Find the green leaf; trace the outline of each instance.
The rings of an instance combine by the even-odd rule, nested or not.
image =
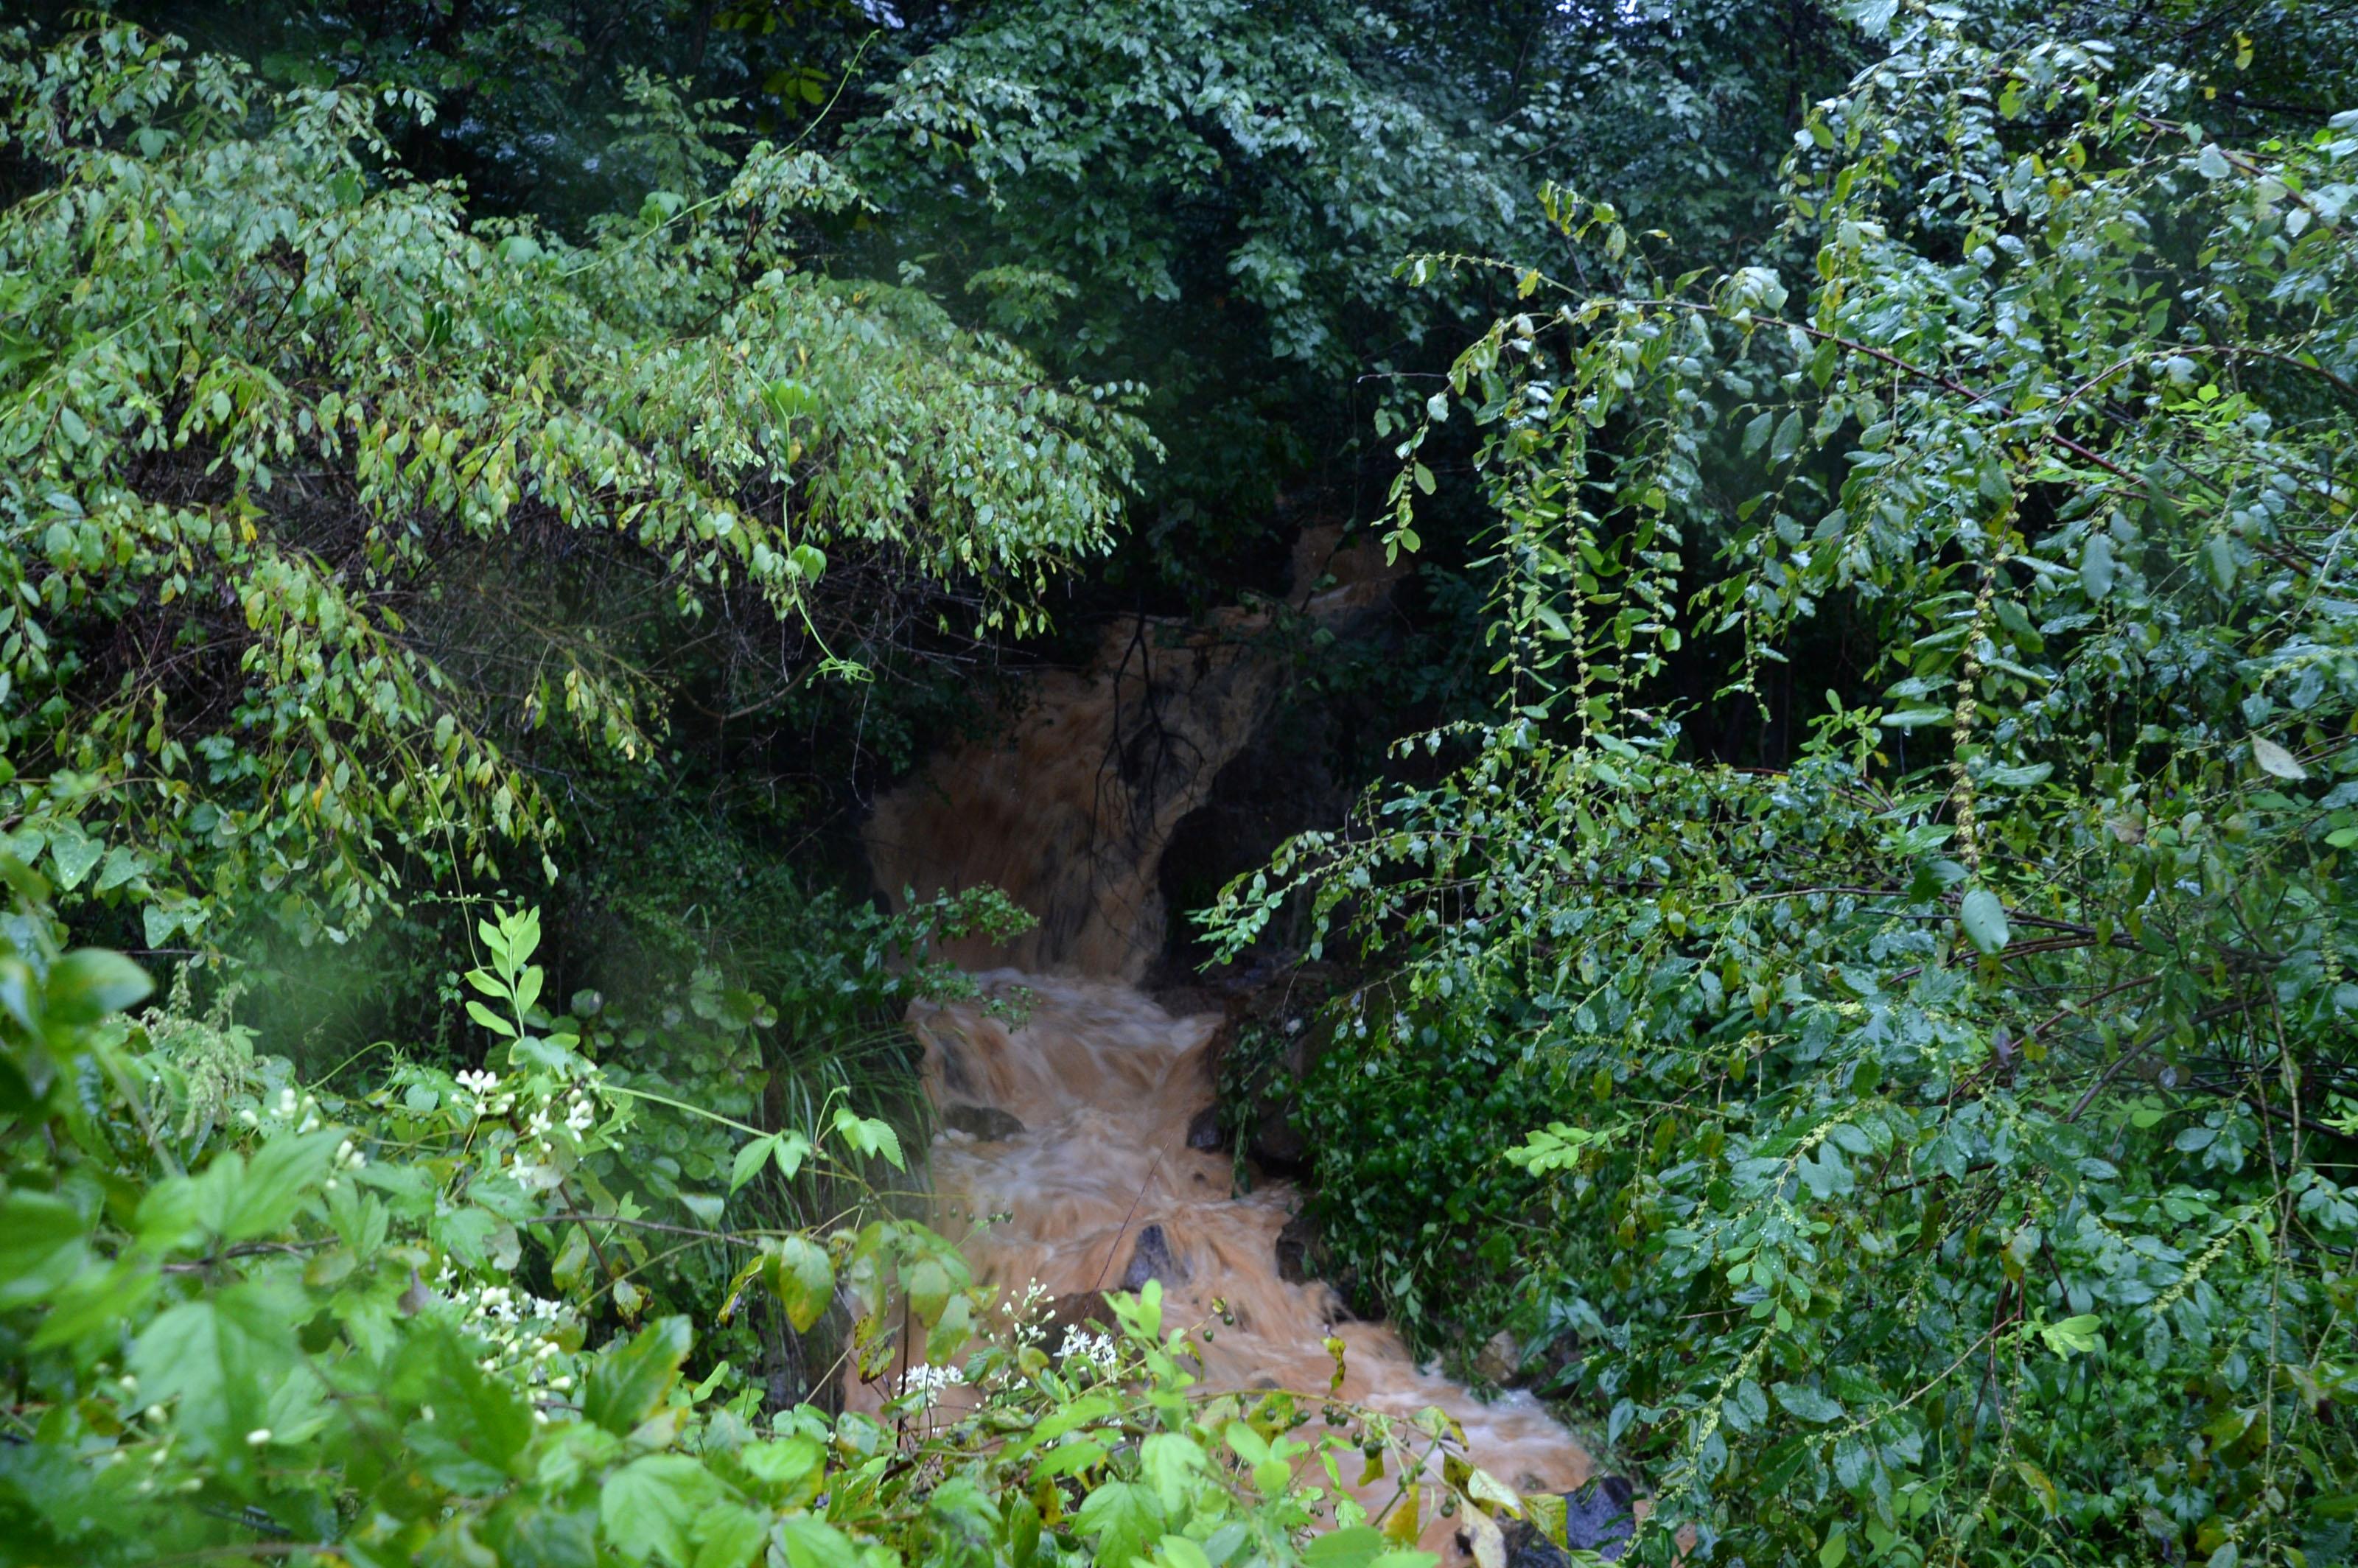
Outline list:
[[[1823,1424],[1837,1420],[1844,1414],[1844,1406],[1816,1389],[1788,1382],[1778,1382],[1772,1390],[1779,1404],[1793,1415],[1804,1421]]]
[[[1776,423],[1773,410],[1764,410],[1748,422],[1743,433],[1741,450],[1744,456],[1749,457],[1760,449],[1767,441]]]
[[[402,1387],[421,1401],[427,1411],[404,1433],[404,1446],[431,1481],[465,1496],[490,1496],[513,1481],[514,1463],[530,1443],[535,1428],[530,1407],[508,1377],[489,1375],[479,1366],[468,1345],[453,1334],[434,1335],[431,1346],[413,1348],[405,1359]]]
[[[775,417],[782,422],[816,414],[822,407],[818,397],[806,384],[791,378],[783,378],[768,383],[762,395],[763,401]]]
[[[740,1452],[739,1460],[746,1474],[768,1488],[773,1500],[791,1507],[817,1494],[823,1471],[825,1454],[817,1438],[798,1433],[781,1439],[752,1443]]]
[[[727,1495],[726,1486],[697,1459],[682,1454],[654,1454],[637,1459],[608,1477],[599,1490],[600,1517],[607,1541],[627,1562],[644,1562],[651,1554],[677,1568],[691,1568],[695,1528],[700,1516]]]
[[[777,1520],[773,1530],[792,1568],[860,1568],[860,1556],[853,1542],[838,1529],[818,1519],[802,1516],[789,1516]]]
[[[1201,1545],[1183,1535],[1164,1534],[1156,1547],[1160,1561],[1170,1568],[1212,1568],[1210,1561]],[[1308,1561],[1319,1542],[1314,1541],[1312,1546],[1304,1550],[1304,1560]],[[1352,1568],[1357,1568],[1365,1559],[1352,1559]]]
[[[697,1521],[694,1568],[744,1568],[762,1560],[762,1550],[770,1527],[769,1516],[730,1500],[706,1509]]]
[[[1166,1513],[1177,1518],[1184,1505],[1193,1479],[1206,1469],[1208,1459],[1203,1448],[1191,1439],[1171,1433],[1156,1433],[1145,1438],[1140,1447],[1140,1471],[1144,1480],[1152,1487]]]
[[[103,846],[86,836],[73,824],[62,824],[52,830],[49,847],[59,891],[71,891],[101,860]]]
[[[2112,541],[2106,534],[2097,531],[2090,534],[2083,544],[2079,573],[2083,589],[2091,600],[2101,600],[2108,595],[2114,584],[2115,569]]]
[[[11,1191],[0,1204],[0,1308],[13,1308],[45,1300],[78,1271],[84,1256],[86,1227],[79,1212],[62,1198],[37,1192]]]
[[[938,1260],[928,1258],[918,1262],[908,1273],[904,1287],[911,1308],[920,1321],[929,1324],[939,1318],[952,1288],[948,1271]]]
[[[1302,1560],[1310,1568],[1367,1568],[1390,1544],[1376,1528],[1360,1525],[1339,1529],[1314,1538],[1303,1551]]]
[[[438,1246],[469,1269],[486,1268],[490,1260],[490,1241],[500,1222],[495,1216],[480,1207],[471,1206],[436,1214],[428,1223],[428,1236]]]
[[[860,1118],[847,1107],[838,1107],[832,1121],[836,1130],[852,1148],[864,1154],[881,1154],[896,1170],[905,1169],[902,1151],[895,1133],[889,1124],[880,1119]]]
[[[293,1321],[281,1300],[256,1284],[240,1283],[171,1308],[154,1320],[138,1337],[128,1358],[147,1401],[172,1406],[175,1427],[196,1454],[233,1460],[251,1452],[250,1435],[265,1427],[272,1395],[282,1381],[297,1374]]]
[[[304,1202],[314,1195],[342,1137],[341,1130],[327,1130],[303,1135],[287,1134],[265,1142],[253,1152],[216,1227],[224,1239],[233,1242],[259,1238],[283,1230]]]
[[[2052,1324],[2041,1325],[2039,1332],[2048,1348],[2056,1355],[2062,1357],[2096,1350],[2101,1347],[2102,1319],[2094,1314],[2080,1314]]]
[[[1038,1510],[1028,1497],[1015,1491],[1005,1504],[1005,1531],[1011,1568],[1028,1568],[1035,1561],[1041,1532],[1041,1521]]]
[[[1095,1561],[1108,1568],[1123,1568],[1145,1553],[1145,1544],[1163,1534],[1163,1518],[1152,1492],[1142,1485],[1122,1481],[1109,1481],[1101,1485],[1082,1502],[1075,1521],[1080,1532],[1096,1541]]]
[[[688,1318],[674,1314],[649,1325],[627,1344],[611,1346],[590,1365],[581,1404],[586,1419],[618,1435],[626,1434],[652,1412],[674,1383],[694,1338]]]
[[[116,845],[108,851],[93,888],[98,892],[110,891],[144,873],[147,867],[146,858],[126,846]]]
[[[110,1266],[85,1268],[45,1300],[45,1311],[30,1342],[36,1349],[98,1339],[110,1348],[118,1343],[122,1325],[142,1318],[160,1288],[163,1277],[155,1262],[135,1254],[121,1258]],[[0,1305],[16,1304],[6,1300],[0,1291]],[[5,1240],[0,1240],[0,1251],[5,1251]],[[0,1216],[0,1227],[9,1222]]]
[[[182,910],[151,901],[142,907],[143,935],[149,948],[161,948],[181,926],[184,917]]]
[[[52,968],[44,997],[45,1011],[50,1022],[73,1025],[85,1024],[130,1007],[148,995],[153,988],[148,975],[137,965],[116,952],[85,947],[67,954]]]
[[[732,1164],[730,1192],[733,1195],[746,1184],[775,1151],[779,1141],[776,1134],[750,1141],[739,1149]]]
[[[1996,894],[1985,888],[1976,887],[1967,891],[1961,903],[1960,920],[1966,935],[1982,952],[1994,954],[2002,951],[2008,944],[2010,933],[2003,904]]]
[[[1803,427],[1799,409],[1788,413],[1777,427],[1770,446],[1770,456],[1772,462],[1782,464],[1791,460],[1799,451],[1801,444]]]
[[[2206,543],[2202,554],[2204,567],[2213,584],[2223,595],[2233,591],[2238,570],[2233,541],[2223,534],[2213,536]]]
[[[1838,1151],[1830,1141],[1818,1146],[1814,1159],[1805,1158],[1798,1162],[1797,1173],[1804,1188],[1822,1201],[1847,1195],[1855,1189],[1855,1178]]]
[[[1844,0],[1842,14],[1870,38],[1880,39],[1887,36],[1898,9],[1898,0]]]
[[[773,1150],[777,1167],[783,1178],[789,1181],[794,1179],[805,1160],[812,1152],[811,1141],[799,1131],[778,1134],[773,1141]]]

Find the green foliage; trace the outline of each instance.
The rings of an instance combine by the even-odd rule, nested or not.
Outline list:
[[[2346,456],[2358,438],[2358,124],[2345,113],[2265,140],[2222,140],[2202,126],[2203,84],[2169,64],[2120,70],[2105,44],[1989,47],[1951,7],[1877,8],[1891,53],[1809,116],[1787,169],[1789,222],[1812,248],[1805,288],[1767,266],[1659,277],[1602,294],[1520,273],[1531,302],[1463,355],[1452,381],[1487,435],[1478,470],[1498,523],[1490,571],[1496,717],[1412,743],[1454,763],[1435,783],[1379,790],[1347,832],[1303,836],[1228,892],[1215,924],[1241,942],[1294,890],[1390,979],[1339,1005],[1363,1045],[1309,1086],[1308,1120],[1400,1129],[1388,1158],[1433,1217],[1411,1248],[1399,1218],[1327,1198],[1338,1253],[1370,1262],[1422,1338],[1453,1329],[1435,1303],[1521,1294],[1506,1317],[1567,1368],[1559,1385],[1657,1485],[1636,1555],[1668,1563],[1681,1524],[1704,1553],[1751,1562],[2028,1563],[2330,1560],[2353,1477],[2353,1083],[2358,647]],[[1879,692],[1828,693],[1791,767],[1739,769],[1701,755],[1657,696],[1673,660],[1724,647],[1725,697],[1755,700],[1814,623],[1836,618]],[[1520,1145],[1469,1153],[1446,1107],[1457,1094],[1531,1106]],[[1560,193],[1550,205],[1565,234],[1618,254],[1645,253],[1610,206]],[[1410,549],[1422,489],[1412,430],[1395,493],[1395,543]],[[1326,1145],[1352,1184],[1377,1178],[1358,1133]]]
[[[740,605],[806,628],[845,558],[889,557],[914,579],[970,589],[981,622],[1023,627],[1049,565],[1102,544],[1139,432],[1097,392],[1049,385],[1006,343],[964,332],[918,294],[816,276],[797,262],[796,222],[859,199],[822,159],[766,144],[716,168],[695,114],[656,83],[642,83],[640,138],[679,147],[682,178],[712,170],[711,189],[656,189],[577,246],[525,221],[470,225],[456,191],[405,178],[363,91],[258,92],[236,66],[114,27],[38,50],[12,35],[0,68],[1,138],[38,177],[0,216],[6,346],[0,352],[0,742],[8,757],[0,804],[20,858],[43,860],[72,896],[139,910],[150,946],[197,935],[219,908],[265,892],[298,930],[349,930],[399,888],[490,871],[503,845],[546,845],[564,823],[528,762],[557,745],[626,772],[653,766],[674,695],[633,647],[566,594],[583,560],[616,560],[660,588],[654,615],[682,628]]]
[[[1023,0],[972,8],[884,86],[882,109],[847,133],[846,157],[892,212],[877,241],[1048,360],[1080,374],[1146,384],[1148,416],[1172,459],[1152,477],[1136,545],[1166,579],[1235,575],[1235,546],[1260,542],[1282,492],[1307,488],[1340,513],[1358,510],[1367,426],[1421,408],[1441,355],[1506,297],[1498,279],[1466,275],[1403,286],[1398,265],[1412,250],[1511,250],[1540,169],[1572,175],[1717,249],[1773,224],[1773,168],[1789,106],[1839,86],[1847,30],[1819,9],[1727,0],[1586,11],[1548,5],[1163,0],[1112,7],[1079,0]]]
[[[1342,1273],[1374,1288],[1377,1303],[1423,1341],[1442,1344],[1485,1337],[1475,1327],[1510,1321],[1524,1306],[1509,1281],[1516,1256],[1507,1233],[1527,1210],[1533,1184],[1499,1171],[1469,1182],[1466,1173],[1489,1166],[1503,1130],[1529,1126],[1555,1104],[1542,1076],[1509,1070],[1491,1040],[1444,1044],[1436,1031],[1424,1031],[1411,1050],[1396,1054],[1366,1047],[1367,1016],[1338,1018],[1336,1045],[1305,1082],[1298,1120],[1305,1143],[1317,1153],[1316,1214]]]
[[[928,175],[965,170],[984,185],[995,254],[1010,257],[984,286],[1007,299],[1001,276],[1065,281],[1086,267],[1093,315],[1076,328],[1084,344],[1106,346],[1125,335],[1118,317],[1143,301],[1175,299],[1201,263],[1187,253],[1206,238],[1227,246],[1216,262],[1238,300],[1255,308],[1271,355],[1346,374],[1359,368],[1347,319],[1369,312],[1384,317],[1383,337],[1419,332],[1419,306],[1391,286],[1397,258],[1413,243],[1479,245],[1507,232],[1516,192],[1423,103],[1358,68],[1349,29],[1385,23],[1353,6],[1255,7],[1222,0],[1163,0],[1123,9],[1051,2],[1004,6],[914,61],[893,83],[873,134],[904,140],[925,157]],[[1226,186],[1225,232],[1206,232],[1193,210]],[[1114,201],[1073,201],[1072,193],[1109,178],[1120,191]]]
[[[919,1225],[858,1213],[794,1230],[745,1225],[718,1211],[701,1227],[638,1218],[627,1178],[640,1154],[634,1098],[585,1053],[585,1039],[536,1011],[535,917],[506,913],[480,929],[492,962],[471,972],[500,1065],[461,1075],[401,1063],[362,1097],[305,1090],[280,1059],[256,1058],[222,1098],[198,1093],[167,1032],[115,1011],[146,993],[145,977],[114,954],[59,951],[47,913],[21,903],[1,935],[0,1358],[11,1394],[0,1451],[0,1563],[665,1563],[665,1568],[882,1568],[893,1563],[1247,1564],[1431,1568],[1412,1544],[1421,1489],[1487,1525],[1512,1495],[1463,1464],[1461,1437],[1437,1411],[1410,1421],[1357,1413],[1295,1393],[1206,1396],[1194,1387],[1194,1327],[1163,1325],[1159,1286],[1114,1302],[1115,1332],[1044,1347],[1036,1306],[971,1290],[956,1250]],[[862,1369],[884,1384],[877,1415],[778,1405],[743,1370],[698,1350],[757,1292],[808,1327],[829,1301],[848,1303]],[[747,1260],[728,1294],[634,1320],[622,1293],[639,1266],[616,1249],[633,1235],[685,1236]],[[855,1177],[854,1148],[891,1153],[878,1125],[845,1112],[802,1156]],[[1397,1474],[1403,1492],[1373,1519],[1346,1487],[1345,1460],[1365,1479]],[[13,860],[0,864],[26,899],[48,890]]]

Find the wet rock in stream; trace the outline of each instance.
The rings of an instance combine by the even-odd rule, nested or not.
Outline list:
[[[1522,1347],[1511,1333],[1501,1329],[1486,1343],[1476,1358],[1475,1369],[1481,1378],[1503,1388],[1516,1385],[1524,1359]]]
[[[1023,1134],[1027,1130],[1024,1123],[1012,1114],[998,1108],[955,1102],[946,1107],[942,1113],[943,1123],[947,1128],[963,1132],[982,1141],[1002,1141]]]
[[[1293,1216],[1280,1230],[1274,1247],[1276,1267],[1281,1278],[1290,1283],[1303,1284],[1320,1276],[1326,1259],[1316,1226],[1305,1212]]]
[[[1130,1260],[1122,1276],[1120,1288],[1126,1292],[1139,1291],[1151,1279],[1167,1284],[1184,1282],[1187,1277],[1186,1271],[1174,1256],[1161,1224],[1149,1224],[1141,1230]]]
[[[1566,1538],[1569,1548],[1594,1551],[1608,1562],[1619,1559],[1635,1531],[1634,1488],[1625,1476],[1609,1475],[1598,1477],[1576,1491],[1564,1493]],[[1505,1535],[1508,1551],[1507,1568],[1569,1568],[1569,1555],[1528,1521],[1517,1520],[1507,1525]]]
[[[1190,1119],[1186,1134],[1186,1146],[1193,1150],[1208,1152],[1218,1151],[1226,1145],[1227,1139],[1219,1124],[1218,1106],[1206,1106]]]

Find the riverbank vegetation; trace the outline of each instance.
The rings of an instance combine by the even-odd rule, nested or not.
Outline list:
[[[1447,1428],[1339,1410],[1311,1390],[1204,1399],[1152,1291],[1103,1338],[1044,1344],[1038,1303],[994,1302],[917,1215],[928,1121],[902,1011],[968,987],[939,949],[1026,917],[988,889],[885,911],[857,865],[860,814],[929,752],[990,725],[1022,667],[1069,657],[1103,619],[1278,597],[1301,530],[1341,524],[1407,569],[1382,643],[1299,637],[1302,701],[1349,700],[1355,721],[1317,764],[1368,793],[1249,864],[1194,925],[1216,983],[1314,961],[1321,1002],[1282,1083],[1333,1276],[1445,1363],[1536,1389],[1654,1499],[1632,1560],[1773,1563],[2337,1563],[2358,1542],[2358,589],[2350,545],[2358,385],[2358,27],[2332,5],[1806,5],[1141,4],[442,4],[46,12],[0,43],[0,1561],[745,1564],[1418,1563],[1417,1532],[1446,1508],[1483,1568],[1550,1509],[1450,1454]],[[893,1390],[876,1412],[836,1409],[846,1358]]]

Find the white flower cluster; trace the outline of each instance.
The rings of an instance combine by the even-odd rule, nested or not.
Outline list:
[[[588,1085],[576,1084],[568,1093],[561,1122],[556,1118],[556,1099],[553,1092],[544,1092],[540,1105],[528,1119],[525,1135],[537,1143],[540,1152],[545,1155],[554,1153],[553,1132],[560,1124],[577,1143],[594,1123],[598,1115]]]
[[[500,1076],[488,1070],[475,1071],[461,1070],[455,1077],[460,1092],[453,1100],[454,1108],[472,1118],[504,1114],[513,1109],[515,1098],[514,1092],[499,1093]]]
[[[1024,1293],[1010,1308],[1012,1336],[1018,1346],[1038,1345],[1044,1338],[1047,1315],[1050,1303],[1050,1293],[1035,1278],[1028,1281]]]
[[[503,1285],[484,1285],[478,1290],[474,1305],[470,1314],[470,1318],[485,1318],[503,1324],[517,1324],[527,1317],[555,1319],[564,1312],[563,1303],[551,1299],[540,1298],[526,1292],[520,1293]]]
[[[367,1165],[366,1154],[358,1148],[352,1139],[346,1138],[340,1142],[334,1159],[334,1168],[338,1173],[357,1171]],[[324,1190],[334,1191],[340,1184],[340,1176],[331,1173],[324,1183]]]
[[[316,1130],[319,1125],[317,1098],[307,1093],[298,1098],[294,1087],[285,1086],[274,1099],[265,1100],[259,1112],[250,1108],[242,1111],[239,1119],[248,1128],[260,1128],[265,1120],[275,1125],[300,1121],[296,1130],[299,1134]]]
[[[1068,1362],[1076,1358],[1090,1364],[1102,1373],[1109,1373],[1115,1368],[1118,1354],[1116,1344],[1110,1336],[1074,1325],[1066,1329],[1056,1355]]]
[[[493,1353],[478,1362],[483,1371],[493,1372],[506,1363],[521,1373],[527,1382],[543,1383],[559,1393],[571,1389],[574,1379],[570,1372],[554,1369],[564,1346],[557,1336],[567,1314],[565,1303],[499,1284],[484,1284],[460,1297],[469,1302],[463,1322],[494,1346]],[[438,1284],[454,1283],[456,1277],[447,1264]],[[546,1421],[545,1412],[535,1411],[535,1420]]]
[[[930,1409],[936,1404],[946,1389],[965,1384],[964,1373],[955,1366],[937,1367],[925,1364],[918,1364],[908,1368],[903,1379],[903,1394],[917,1396],[923,1408]]]
[[[588,1068],[570,1086],[542,1087],[515,1143],[492,1145],[487,1162],[492,1170],[505,1169],[525,1191],[552,1190],[563,1178],[555,1162],[559,1140],[568,1138],[577,1148],[599,1120],[598,1095],[602,1079],[595,1068]],[[518,1078],[503,1078],[492,1071],[470,1071],[457,1073],[452,1108],[470,1119],[503,1118],[514,1111],[528,1091]]]

